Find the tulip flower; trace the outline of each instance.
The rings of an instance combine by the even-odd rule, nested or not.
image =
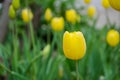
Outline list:
[[[59,31],[63,30],[64,26],[64,18],[62,17],[54,17],[51,21],[51,26],[54,31]]]
[[[9,10],[9,16],[12,20],[13,19],[16,17],[16,13],[12,5],[10,5]]]
[[[120,0],[109,0],[109,2],[112,8],[114,8],[116,10],[120,11]]]
[[[77,14],[75,10],[73,9],[69,9],[71,10],[67,10],[65,14],[66,19],[69,23],[70,22],[74,24],[77,20]]]
[[[64,55],[68,58],[74,60],[78,60],[84,57],[86,50],[86,42],[84,37],[82,33],[82,32],[77,31],[79,32],[74,32],[68,33],[70,32],[66,31],[63,36],[63,47]]]
[[[44,18],[45,16],[46,21],[50,21],[52,17],[52,13],[50,8],[47,8],[45,12]]]
[[[109,1],[107,0],[102,0],[101,4],[102,4],[103,7],[107,9],[108,8],[110,7]]]
[[[19,9],[20,7],[20,0],[12,0],[12,4],[15,10]]]
[[[89,4],[90,4],[91,0],[84,0],[84,3]]]
[[[87,14],[88,12],[88,16],[93,17],[96,13],[96,8],[94,6],[90,6],[89,8],[88,6]]]
[[[114,47],[119,44],[119,38],[120,40],[119,36],[119,32],[115,30],[112,30],[108,31],[106,39],[108,44],[113,47]]]
[[[33,14],[30,9],[23,9],[22,12],[22,17],[23,21],[27,23],[31,21],[33,18]]]

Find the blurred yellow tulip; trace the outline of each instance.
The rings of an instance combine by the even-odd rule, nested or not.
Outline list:
[[[64,26],[64,18],[62,17],[54,17],[51,21],[51,26],[54,31],[59,31],[63,30]]]
[[[12,0],[12,4],[14,8],[15,10],[16,8],[16,10],[20,8],[20,0]]]
[[[91,3],[91,0],[84,0],[84,3],[89,4]]]
[[[87,11],[88,15],[88,16],[92,17],[96,14],[96,10],[95,6],[89,6]]]
[[[45,16],[46,21],[50,21],[52,17],[52,13],[50,8],[47,8],[45,12],[44,18]]]
[[[9,10],[9,15],[10,19],[14,19],[16,17],[16,13],[12,5],[10,5]]]
[[[103,7],[107,9],[108,8],[110,8],[110,5],[108,0],[102,0],[102,2],[101,3]]]
[[[77,20],[77,14],[75,10],[73,9],[69,9],[71,10],[67,10],[65,14],[66,18],[67,21],[73,23],[74,24]]]
[[[63,47],[64,55],[68,58],[73,60],[77,60],[83,58],[85,54],[86,50],[86,42],[84,37],[82,33],[82,32],[77,31],[79,32],[74,32],[68,33],[70,32],[66,31],[63,36]]]
[[[120,11],[120,0],[109,0],[109,2],[112,8],[116,9],[116,10]]]
[[[106,39],[107,39],[107,43],[111,46],[113,47],[119,44],[119,38],[120,40],[119,36],[119,32],[115,30],[111,29],[113,30],[108,31]]]
[[[23,21],[27,23],[31,21],[33,18],[33,14],[30,9],[26,9],[28,8],[22,10],[22,17]]]

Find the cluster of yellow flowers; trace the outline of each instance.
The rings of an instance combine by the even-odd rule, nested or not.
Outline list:
[[[78,31],[79,32],[73,32],[69,33],[67,30],[64,34],[63,39],[63,50],[66,57],[73,60],[77,60],[82,58],[85,54],[86,50],[86,43],[83,35],[82,32]],[[52,19],[52,12],[50,8],[47,8],[45,12],[45,16],[44,16],[47,22],[48,20],[48,22],[51,21],[51,26],[54,31],[60,31],[64,29],[64,18],[62,17],[53,17]],[[75,24],[75,23],[80,21],[80,15],[78,15],[76,11],[73,9],[68,9],[70,10],[66,10],[65,15],[66,20],[71,23],[74,24]],[[72,42],[74,41],[75,43]]]
[[[20,0],[12,0],[12,3],[9,8],[9,16],[12,20],[13,19],[16,17],[16,9],[17,11],[20,7]],[[23,9],[21,14],[22,16],[23,21],[26,23],[30,22],[33,18],[33,14],[30,9],[24,8],[26,9]]]
[[[60,31],[64,29],[64,18],[62,17],[54,17],[52,16],[52,12],[50,8],[47,8],[45,12],[45,15],[44,16],[46,21],[49,22],[51,21],[51,26],[54,31]],[[65,15],[67,21],[73,24],[77,23],[75,22],[80,22],[80,15],[78,15],[76,11],[73,9],[68,9],[70,10],[66,10]],[[71,15],[72,15],[72,16],[71,17]]]

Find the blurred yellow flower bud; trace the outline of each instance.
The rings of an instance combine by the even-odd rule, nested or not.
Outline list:
[[[112,8],[116,9],[116,10],[120,11],[120,0],[109,0],[109,2]]]
[[[113,47],[119,44],[119,38],[120,40],[119,36],[119,32],[115,30],[111,29],[113,30],[108,31],[106,39],[107,39],[107,43],[111,46]]]
[[[44,18],[45,16],[46,21],[50,21],[52,17],[52,13],[50,8],[47,8],[45,12]]]
[[[71,10],[67,10],[65,14],[67,21],[73,23],[74,24],[76,22],[77,18],[77,14],[75,10],[73,9],[69,9]]]
[[[89,8],[88,6],[87,14],[88,12],[88,16],[93,17],[96,13],[96,8],[94,6],[90,6]]]
[[[63,50],[66,57],[73,60],[77,60],[83,58],[85,54],[86,50],[86,42],[84,37],[82,33],[82,32],[77,31],[79,32],[74,32],[68,33],[70,32],[66,31],[63,36]]]
[[[54,17],[51,21],[51,26],[54,31],[60,31],[64,29],[64,18],[62,17]]]
[[[81,20],[81,17],[78,13],[77,18],[77,19],[78,24]]]
[[[10,19],[14,19],[16,17],[16,13],[12,5],[10,5],[9,10],[9,15]]]
[[[89,4],[90,4],[91,0],[84,0],[84,3]]]
[[[44,48],[42,52],[43,57],[46,58],[47,58],[48,54],[49,56],[50,48],[50,44],[47,44]]]
[[[12,4],[14,8],[15,10],[16,8],[16,10],[20,8],[20,0],[12,0]]]
[[[110,7],[109,1],[107,0],[102,0],[101,4],[102,4],[103,7],[107,9],[108,8]]]
[[[33,14],[30,9],[23,9],[22,12],[22,17],[23,21],[27,23],[31,21],[33,18]]]
[[[58,73],[60,78],[62,78],[64,73],[63,66],[60,65],[59,68]]]

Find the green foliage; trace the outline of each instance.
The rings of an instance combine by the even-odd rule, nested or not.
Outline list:
[[[86,40],[87,48],[86,54],[83,59],[79,60],[78,64],[79,74],[80,80],[100,80],[100,77],[104,76],[104,80],[119,80],[120,78],[120,48],[120,44],[115,47],[110,47],[106,42],[106,35],[107,31],[111,28],[106,25],[101,29],[96,29],[96,25],[98,18],[98,17],[94,19],[90,19],[87,15],[82,14],[80,23],[73,24],[69,23],[65,20],[65,28],[63,31],[59,32],[54,32],[50,27],[49,23],[48,23],[44,20],[44,16],[43,16],[45,11],[48,7],[52,9],[54,16],[61,16],[65,17],[65,11],[70,8],[73,8],[77,10],[74,5],[74,0],[29,0],[24,3],[23,0],[21,0],[21,8],[23,8],[27,6],[31,7],[31,8],[34,14],[35,13],[34,9],[39,7],[41,8],[41,12],[39,22],[40,22],[38,29],[34,31],[33,28],[34,25],[30,23],[26,24],[22,21],[20,13],[19,14],[20,10],[17,11],[17,18],[13,21],[11,20],[9,24],[9,30],[5,42],[0,44],[0,56],[3,60],[0,64],[0,76],[3,75],[7,75],[7,79],[10,80],[75,80],[76,78],[75,65],[75,61],[70,60],[65,57],[63,52],[62,45],[62,39],[64,31],[68,30],[69,31],[81,31],[84,35]],[[50,37],[50,51],[44,57],[43,53],[44,47],[49,44],[48,43],[47,41],[47,37],[48,33]],[[63,74],[61,78],[59,73],[60,69],[59,68],[61,65],[63,69],[62,75]],[[55,7],[55,1],[59,1],[60,5],[59,7]],[[92,25],[89,24],[88,21],[92,21]],[[115,28],[116,25],[112,25],[112,28]],[[36,7],[32,7],[30,6],[32,5],[38,6]],[[29,35],[26,35],[28,31]],[[28,29],[26,33],[26,28]]]

